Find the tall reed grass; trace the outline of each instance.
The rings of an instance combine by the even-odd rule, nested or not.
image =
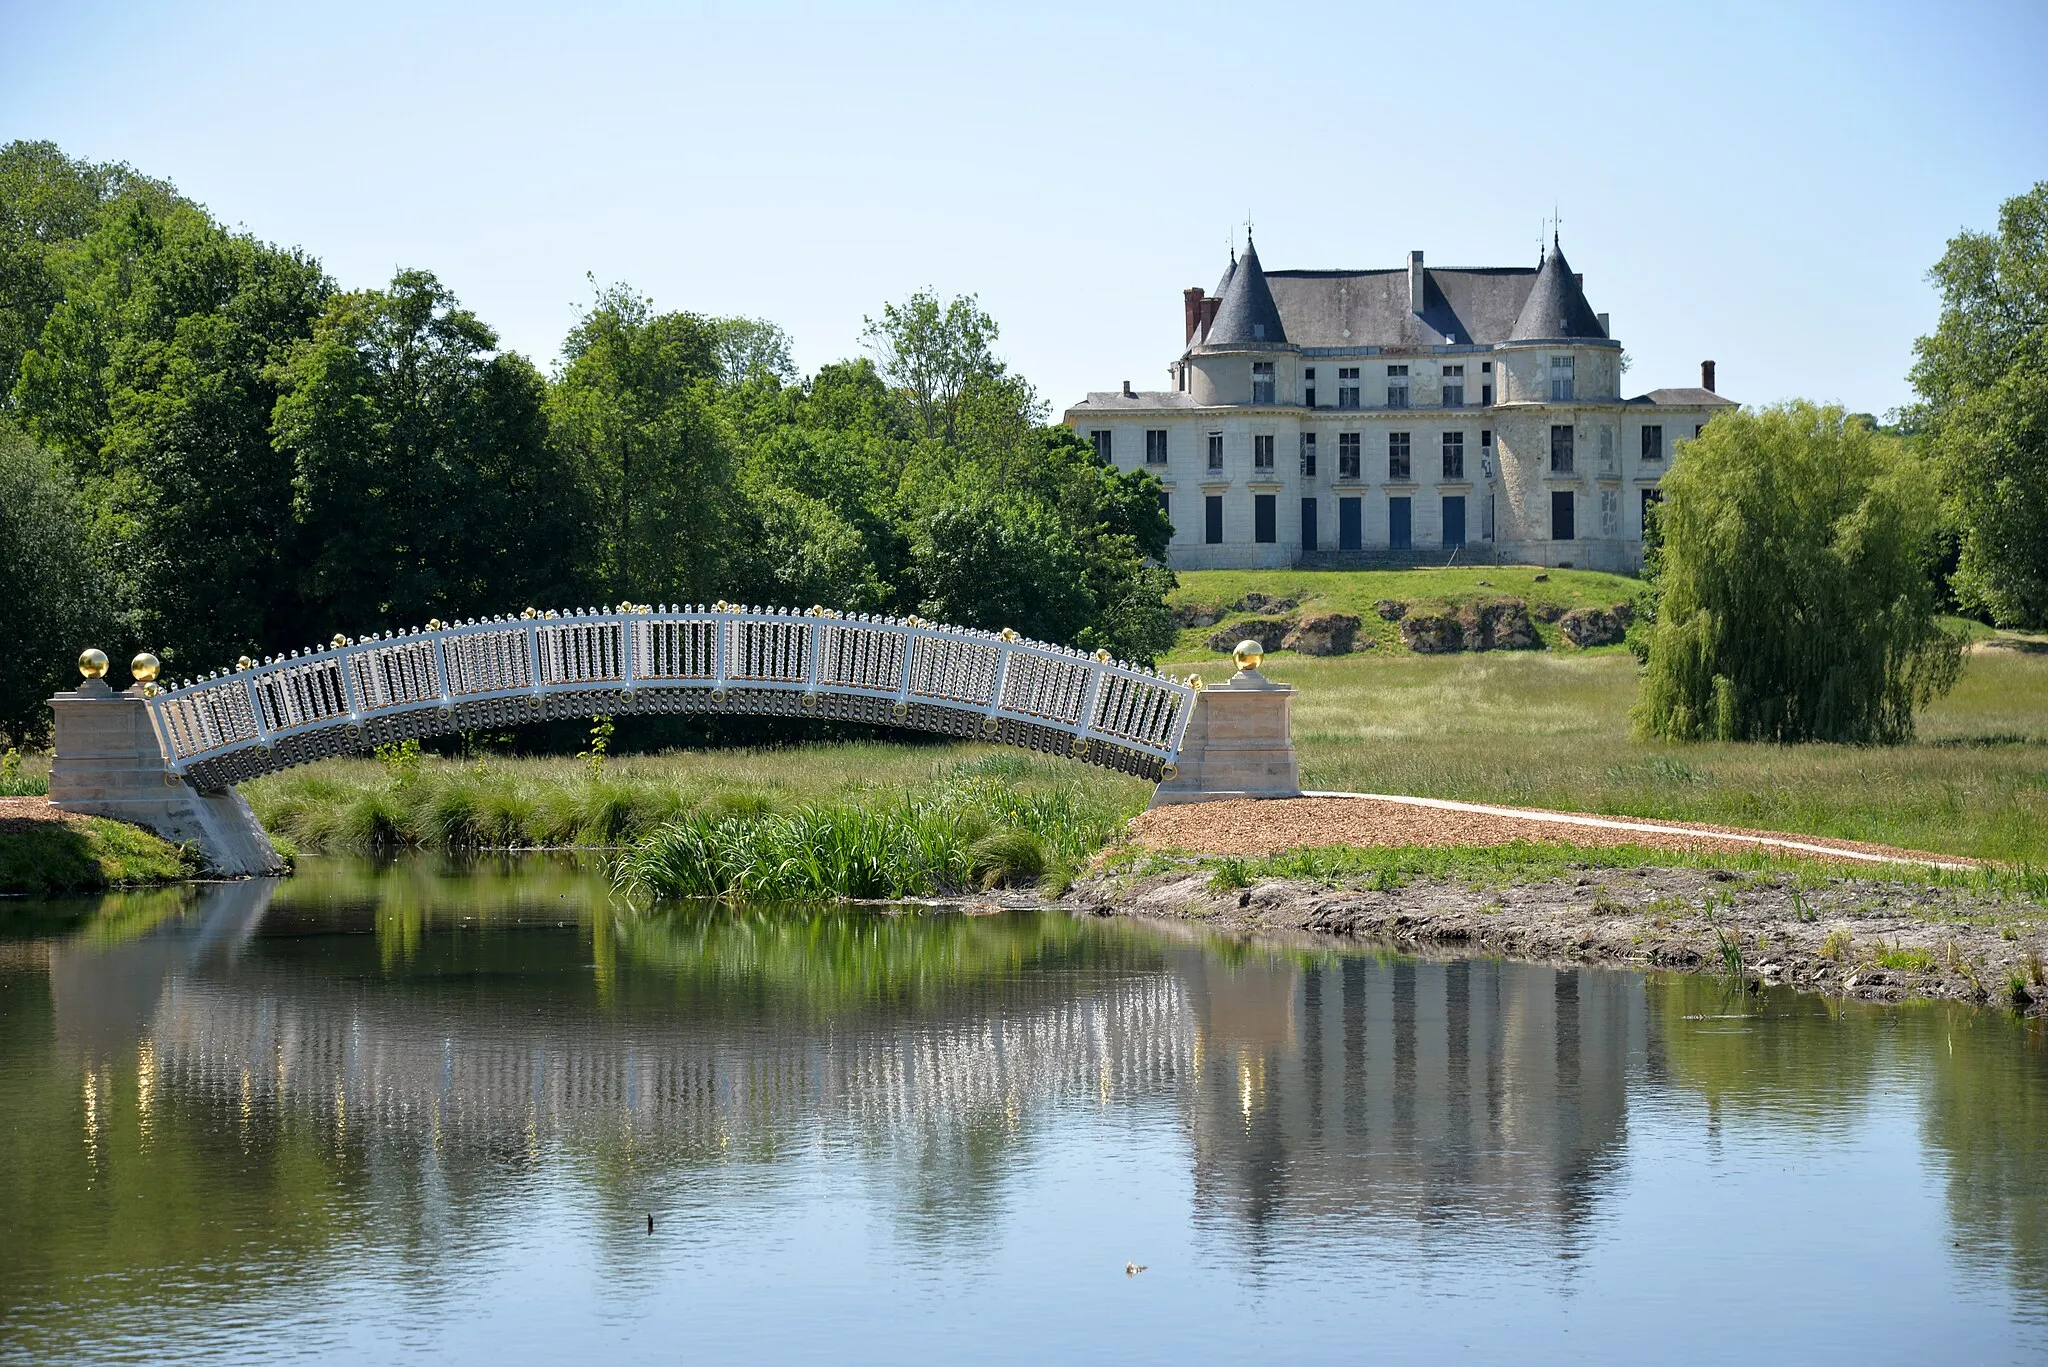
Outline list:
[[[614,883],[630,895],[655,898],[710,898],[751,901],[839,898],[886,899],[960,891],[969,887],[1036,883],[1047,875],[1067,880],[1086,857],[1114,837],[1128,813],[1123,807],[1095,800],[1074,784],[1031,792],[984,774],[957,772],[922,794],[901,794],[893,801],[808,805],[783,813],[716,816],[699,812],[669,823],[637,842],[614,866]]]

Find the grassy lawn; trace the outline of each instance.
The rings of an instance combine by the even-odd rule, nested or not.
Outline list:
[[[1396,793],[1720,823],[1876,841],[1942,852],[2048,865],[2048,652],[1992,648],[1973,651],[1957,689],[1922,715],[1918,742],[1897,748],[1728,744],[1674,745],[1634,740],[1627,720],[1638,682],[1636,664],[1623,647],[1425,656],[1386,643],[1348,656],[1314,658],[1283,651],[1267,655],[1265,673],[1300,689],[1293,720],[1306,787]],[[1177,602],[1229,602],[1251,590],[1369,614],[1373,597],[1444,601],[1498,590],[1532,598],[1577,593],[1599,605],[1626,600],[1635,582],[1614,576],[1554,570],[1548,583],[1529,583],[1533,570],[1485,570],[1384,572],[1195,572],[1184,574]],[[1197,628],[1160,667],[1218,678],[1220,661]]]

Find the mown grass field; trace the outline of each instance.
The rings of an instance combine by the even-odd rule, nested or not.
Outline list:
[[[1266,672],[1299,688],[1294,729],[1308,787],[1410,794],[1768,828],[2048,866],[2048,644],[2019,641],[1973,651],[1958,688],[1924,714],[1915,744],[1890,748],[1716,744],[1684,746],[1636,741],[1628,725],[1638,677],[1634,659],[1620,646],[1581,651],[1554,641],[1546,651],[1415,656],[1370,609],[1375,598],[1443,604],[1496,595],[1601,607],[1630,598],[1635,580],[1587,572],[1482,567],[1444,571],[1184,573],[1176,602],[1221,605],[1252,591],[1301,599],[1303,610],[1351,610],[1386,633],[1373,648],[1327,659],[1273,652]],[[805,807],[903,800],[964,773],[991,776],[1030,792],[1068,791],[1090,811],[1132,814],[1146,802],[1147,785],[1080,766],[968,747],[876,742],[769,751],[694,752],[614,759],[595,780],[576,759],[486,759],[479,764],[429,758],[409,780],[373,759],[333,761],[244,786],[260,817],[308,849],[403,844],[472,846],[622,844],[676,817],[761,814]],[[1190,629],[1161,667],[1221,680],[1231,665],[1203,644],[1217,628]]]

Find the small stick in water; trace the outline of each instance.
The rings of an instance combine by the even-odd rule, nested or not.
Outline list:
[[[654,1218],[650,1211],[647,1216],[647,1232],[650,1236],[654,1231]]]

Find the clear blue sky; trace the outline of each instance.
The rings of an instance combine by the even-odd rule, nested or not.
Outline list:
[[[431,268],[511,346],[547,365],[589,291],[584,275],[632,283],[663,307],[770,317],[792,333],[804,368],[857,352],[863,316],[921,286],[977,295],[1002,326],[1001,352],[1058,407],[1124,380],[1159,389],[1180,343],[1180,289],[1217,280],[1230,232],[1250,214],[1268,267],[1394,267],[1417,247],[1436,265],[1534,264],[1540,220],[1561,205],[1565,250],[1632,355],[1630,390],[1695,383],[1700,358],[1718,359],[1722,392],[1751,403],[1802,395],[1881,413],[1905,400],[1912,342],[1936,317],[1925,273],[1955,230],[1993,225],[1998,202],[2048,175],[2048,3],[1873,4],[1360,6],[745,5],[137,4],[0,0],[0,138],[52,138],[74,156],[131,161],[265,239],[307,247],[348,288],[382,284],[399,265]]]

